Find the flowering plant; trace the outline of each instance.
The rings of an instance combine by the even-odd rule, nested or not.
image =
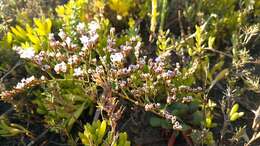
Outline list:
[[[217,18],[216,14],[212,14],[204,21],[194,27],[192,34],[181,34],[181,38],[175,38],[170,31],[164,31],[166,13],[163,9],[167,7],[167,0],[159,4],[156,0],[152,1],[150,29],[144,30],[150,32],[150,39],[138,29],[139,20],[129,19],[128,28],[124,29],[115,27],[110,22],[114,19],[105,16],[106,6],[110,6],[113,11],[116,6],[123,5],[118,1],[111,1],[107,3],[102,0],[95,2],[95,7],[91,8],[92,4],[85,0],[71,0],[65,5],[56,7],[57,19],[42,18],[34,19],[34,25],[17,26],[12,27],[6,38],[10,38],[10,45],[19,56],[23,62],[27,62],[26,69],[34,75],[24,78],[9,90],[4,90],[1,94],[2,100],[13,105],[18,112],[24,108],[13,101],[21,100],[22,95],[27,95],[26,103],[34,106],[30,109],[43,117],[45,127],[60,134],[65,134],[71,144],[76,145],[72,132],[78,126],[82,129],[82,123],[91,119],[92,125],[87,123],[84,127],[84,133],[78,134],[84,145],[129,145],[126,134],[120,132],[121,121],[129,107],[137,107],[148,113],[152,113],[148,119],[150,125],[173,131],[168,146],[180,134],[188,144],[204,144],[215,145],[212,129],[220,125],[216,123],[216,110],[220,110],[224,117],[223,125],[220,142],[227,133],[228,126],[244,116],[244,112],[240,111],[237,100],[233,97],[241,95],[244,90],[259,91],[259,77],[254,77],[255,81],[251,78],[253,73],[245,67],[251,60],[249,53],[245,48],[248,41],[259,31],[252,26],[247,28],[252,31],[239,32],[233,34],[231,52],[223,52],[214,48],[218,37],[211,31],[207,32],[207,27],[211,25],[210,21]],[[217,100],[211,96],[217,85],[224,89],[222,85],[228,86],[218,109]],[[126,7],[118,11],[119,15],[126,17],[133,6],[129,3]],[[242,92],[232,88],[238,88],[240,79],[247,85]],[[157,17],[161,20],[159,31],[157,33]],[[106,125],[111,126],[111,131],[106,133]],[[157,16],[158,11],[157,5],[161,10],[162,16]],[[219,57],[217,61],[213,61],[215,57]],[[226,59],[233,59],[228,63]],[[98,120],[102,118],[102,123]]]
[[[82,112],[88,107],[92,107],[95,102],[101,112],[105,111],[110,117],[112,127],[116,127],[117,123],[121,116],[123,109],[117,102],[120,100],[126,100],[131,102],[136,105],[143,107],[147,111],[151,111],[173,124],[173,128],[179,130],[183,130],[183,126],[189,129],[191,123],[186,123],[182,116],[190,113],[199,114],[196,107],[191,111],[185,108],[183,113],[175,113],[174,110],[179,111],[178,106],[196,105],[202,98],[200,93],[202,88],[191,88],[191,83],[184,84],[187,79],[187,75],[182,72],[179,63],[169,65],[170,57],[171,53],[165,53],[154,59],[143,56],[141,50],[142,44],[141,39],[136,32],[125,39],[125,42],[117,43],[116,40],[120,39],[115,34],[115,28],[110,28],[110,32],[104,32],[104,30],[109,28],[107,21],[101,16],[88,23],[79,22],[73,30],[66,31],[65,26],[59,29],[58,34],[48,33],[48,46],[46,50],[37,51],[31,47],[25,48],[21,46],[13,47],[20,57],[29,61],[41,69],[44,75],[37,80],[34,76],[22,81],[11,91],[6,91],[2,93],[2,99],[7,99],[31,87],[40,85],[43,89],[33,93],[38,96],[33,102],[38,105],[37,111],[45,116],[46,122],[53,127],[55,131],[64,130],[69,131]],[[96,92],[102,92],[101,96]]]

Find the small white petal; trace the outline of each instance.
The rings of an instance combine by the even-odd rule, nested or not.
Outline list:
[[[123,54],[121,53],[116,53],[112,55],[111,54],[110,58],[112,62],[121,62],[123,59]]]
[[[65,62],[61,62],[63,63],[57,64],[55,65],[54,70],[57,71],[55,72],[59,74],[60,72],[64,72],[64,74],[67,70],[67,66]]]
[[[74,71],[73,76],[82,76],[83,74],[83,72],[81,68],[79,67],[80,68],[75,68]]]
[[[83,45],[87,45],[89,42],[89,37],[88,37],[84,35],[80,38],[80,40]]]
[[[34,48],[30,47],[31,48],[22,49],[18,51],[18,53],[20,56],[20,58],[28,59],[32,59],[34,57],[35,53]]]
[[[100,29],[100,24],[99,23],[95,21],[91,21],[88,25],[88,27],[91,33],[92,32],[96,32],[96,30]]]
[[[70,37],[67,37],[65,41],[68,46],[70,46],[71,42],[72,41]]]
[[[85,24],[84,23],[80,23],[75,27],[77,27],[77,31],[83,31],[85,27]]]
[[[60,28],[60,33],[59,31],[58,35],[61,39],[65,39],[66,35],[64,31],[61,29]]]

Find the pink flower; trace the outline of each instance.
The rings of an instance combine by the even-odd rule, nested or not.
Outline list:
[[[74,64],[78,64],[76,63],[80,60],[79,59],[77,55],[75,55],[71,56],[68,60],[68,64],[73,65]]]
[[[67,66],[65,62],[61,62],[63,63],[57,64],[55,65],[54,69],[58,75],[61,71],[62,72],[65,73],[67,70]]]
[[[79,67],[77,68],[75,68],[74,71],[73,76],[77,76],[76,77],[84,75],[83,74],[83,72],[81,68]]]

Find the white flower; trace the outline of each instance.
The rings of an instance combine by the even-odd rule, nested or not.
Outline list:
[[[111,54],[110,58],[112,62],[121,62],[123,59],[123,54],[121,53],[116,53],[112,55]]]
[[[89,42],[89,37],[88,37],[84,35],[82,36],[81,36],[80,40],[83,45],[87,45]]]
[[[83,23],[79,23],[76,27],[77,31],[83,31],[85,27],[85,24]]]
[[[46,80],[46,77],[42,75],[40,79],[42,80]]]
[[[36,77],[32,76],[28,78],[27,78],[25,82],[28,83],[29,83],[35,80],[35,78]]]
[[[55,54],[55,57],[59,59],[60,58],[62,57],[62,54],[59,52]]]
[[[160,57],[156,57],[155,62],[157,62],[157,63],[161,61],[161,58]]]
[[[65,32],[61,29],[60,28],[58,35],[61,39],[65,39],[66,35]]]
[[[78,76],[82,76],[83,74],[83,72],[81,68],[79,67],[77,68],[75,68],[74,71],[73,76],[77,76],[76,77]]]
[[[55,55],[55,53],[53,52],[49,52],[47,53],[48,57],[54,57]]]
[[[36,79],[34,78],[36,77],[32,76],[26,79],[23,78],[21,81],[22,82],[20,82],[16,85],[17,86],[13,88],[17,89],[24,89],[22,88],[27,87],[25,86],[29,84]]]
[[[121,46],[120,46],[124,52],[125,50],[126,52],[131,50],[133,48],[131,46],[127,45],[123,45]]]
[[[112,27],[110,29],[110,34],[114,34],[115,33],[115,29],[116,28]]]
[[[76,55],[71,56],[68,60],[68,64],[73,65],[71,64],[76,64],[79,60],[78,56]]]
[[[96,32],[97,29],[100,29],[100,24],[95,21],[91,21],[88,25],[89,31],[92,32]]]
[[[98,39],[99,37],[100,36],[96,33],[92,35],[90,39],[91,44],[94,44]]]
[[[54,34],[53,33],[49,33],[48,38],[49,40],[54,41],[55,39]]]
[[[142,43],[141,42],[137,42],[136,47],[135,45],[135,49],[139,50],[141,47]]]
[[[161,73],[163,70],[164,69],[160,66],[158,66],[154,68],[154,71],[157,73]]]
[[[21,49],[18,51],[18,53],[20,56],[20,58],[28,59],[32,59],[34,57],[35,53],[34,48],[30,47],[29,48]]]
[[[71,48],[74,48],[72,49],[77,48],[77,44],[71,44]]]
[[[66,40],[65,41],[68,46],[70,46],[71,42],[72,41],[70,37],[66,37]]]
[[[86,49],[86,47],[83,47],[79,53],[80,56],[85,56],[85,52],[84,52]]]
[[[54,70],[57,71],[55,72],[59,74],[60,72],[64,72],[64,74],[67,70],[67,66],[65,62],[61,62],[63,63],[57,64],[55,65]]]
[[[23,48],[16,46],[15,45],[12,49],[17,52],[21,50]]]
[[[80,38],[80,40],[83,45],[84,49],[88,49],[87,48],[95,44],[97,41],[99,37],[97,33],[93,33],[92,35],[91,33],[91,37],[85,36],[87,35],[82,35]],[[82,50],[84,51],[86,50]]]
[[[17,89],[23,89],[25,87],[25,83],[22,82],[20,83],[21,82],[17,83],[16,87],[14,88]]]
[[[81,49],[81,51],[84,51],[82,52],[80,52],[79,55],[83,56],[85,55],[83,55],[84,53],[88,48],[88,47],[84,45]]]
[[[40,53],[39,54],[34,56],[34,59],[38,65],[41,65],[43,60],[44,60],[44,58],[46,55],[45,51],[40,51]]]

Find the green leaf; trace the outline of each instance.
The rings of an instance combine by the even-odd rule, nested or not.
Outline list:
[[[65,13],[65,9],[64,6],[59,6],[55,9],[58,15],[58,16],[63,17]]]
[[[33,35],[34,34],[30,34],[28,33],[27,35],[31,42],[37,45],[38,45],[42,42],[41,41],[38,37]]]
[[[200,111],[196,111],[196,112],[192,114],[192,118],[193,116],[192,120],[192,124],[197,125],[199,126],[203,120],[203,115]]]
[[[151,117],[153,118],[150,118],[150,125],[154,127],[161,127],[167,129],[171,128],[171,125],[167,120],[155,117]]]
[[[32,34],[33,32],[33,28],[28,24],[26,24],[26,28],[25,28],[27,32],[27,33]]]
[[[11,32],[19,39],[23,41],[27,40],[26,39],[26,31],[19,26],[18,25],[15,27],[11,27]]]
[[[161,119],[159,118],[154,117],[150,118],[150,125],[154,127],[159,127],[161,124]]]
[[[195,50],[198,52],[201,52],[202,50],[202,46],[201,46],[203,42],[202,35],[202,31],[201,27],[196,25],[195,28],[196,28],[195,37],[196,42],[196,46]]]
[[[208,40],[208,46],[209,48],[213,48],[214,40],[215,42],[215,37],[211,37],[211,35]]]
[[[212,118],[211,117],[207,117],[205,123],[206,121],[206,126],[207,128],[211,128],[212,126]]]
[[[208,76],[211,82],[212,80],[212,76],[216,71],[220,70],[223,65],[224,65],[224,61],[223,60],[219,61],[216,65],[215,63],[214,67],[212,67],[212,69],[210,71],[210,75]]]
[[[212,82],[209,88],[208,89],[209,92],[213,86],[219,81],[223,79],[229,72],[229,70],[227,69],[225,69],[221,71]]]
[[[239,106],[236,102],[235,106],[234,104],[229,114],[230,117],[235,113],[238,111]]]
[[[9,31],[6,36],[6,40],[8,44],[11,44],[13,39],[13,37],[11,33]]]
[[[101,144],[106,131],[106,127],[107,125],[105,120],[103,120],[99,128],[98,135],[98,144]]]
[[[42,18],[43,19],[36,19],[35,17],[34,22],[37,27],[36,32],[39,34],[37,35],[45,36],[52,31],[51,30],[52,23],[50,19],[46,19]]]
[[[69,132],[71,128],[75,122],[79,117],[85,108],[85,104],[88,102],[84,102],[78,110],[74,112],[71,118],[70,118],[67,127],[68,125],[68,130]]]
[[[124,146],[124,145],[127,140],[127,135],[124,131],[124,133],[120,133],[119,138],[118,146]]]
[[[244,115],[244,112],[241,112],[237,113],[232,114],[231,118],[230,116],[230,121],[236,121],[236,120]]]

